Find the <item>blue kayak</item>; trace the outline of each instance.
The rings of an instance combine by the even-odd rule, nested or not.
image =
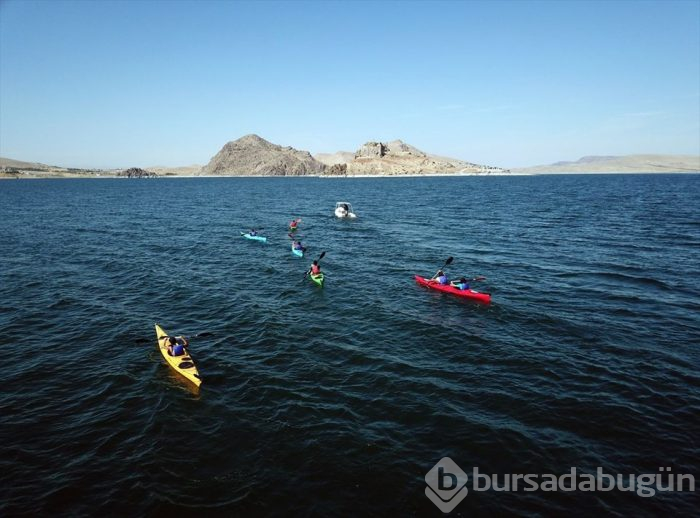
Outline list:
[[[303,249],[296,249],[292,248],[292,253],[297,256],[299,257],[303,257],[304,254]]]
[[[263,236],[257,236],[259,235],[253,236],[248,233],[245,233],[241,232],[241,236],[248,239],[253,240],[265,242],[267,241],[267,238]]]

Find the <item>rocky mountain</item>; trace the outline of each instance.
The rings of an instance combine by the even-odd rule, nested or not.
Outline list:
[[[551,164],[524,168],[512,169],[516,173],[542,174],[553,173],[642,173],[646,172],[655,173],[678,172],[700,172],[700,155],[628,155],[624,156],[585,156],[576,161],[564,161]]]
[[[348,175],[395,175],[418,174],[501,174],[509,171],[497,167],[475,164],[455,159],[428,154],[399,140],[386,143],[371,141],[364,144],[353,154],[346,152],[338,152],[334,154],[315,155],[317,159],[328,165],[341,164],[346,164]]]
[[[313,158],[309,152],[297,150],[291,147],[283,147],[269,142],[256,135],[251,134],[234,141],[229,142],[201,169],[201,174],[227,176],[257,175],[276,176],[297,176],[322,174],[325,169],[325,165]]]

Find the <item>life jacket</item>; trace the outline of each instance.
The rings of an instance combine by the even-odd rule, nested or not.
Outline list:
[[[314,275],[320,273],[320,266],[311,264],[311,274]]]
[[[442,275],[437,278],[438,283],[444,285],[448,284],[448,279],[446,275]]]
[[[185,355],[185,350],[183,345],[181,344],[177,344],[173,347],[172,351],[173,349],[172,355],[175,356]]]

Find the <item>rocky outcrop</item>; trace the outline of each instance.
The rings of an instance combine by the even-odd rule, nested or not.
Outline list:
[[[322,174],[326,166],[313,158],[309,152],[297,150],[291,147],[283,147],[269,142],[256,135],[247,135],[237,140],[228,142],[210,161],[201,171],[201,174],[211,175],[234,176],[254,175],[258,176],[297,176]]]
[[[428,155],[412,146],[406,144],[400,140],[396,140],[388,143],[376,142],[369,142],[363,145],[355,154],[355,158],[373,158],[396,157],[425,157]]]
[[[324,174],[328,176],[347,176],[347,164],[335,164],[326,168]]]
[[[355,154],[354,158],[381,158],[385,156],[387,151],[386,145],[379,142],[367,142],[359,148]]]
[[[421,174],[501,174],[509,171],[498,167],[475,164],[459,160],[431,155],[424,152],[399,140],[386,143],[370,141],[366,143],[357,150],[353,159],[347,163],[348,174],[360,175],[398,175]]]
[[[143,178],[156,177],[157,175],[156,173],[144,170],[140,168],[130,168],[130,169],[123,171],[118,172],[116,175],[121,177],[136,178]]]

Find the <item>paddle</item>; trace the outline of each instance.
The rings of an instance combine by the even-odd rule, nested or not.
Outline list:
[[[212,332],[204,331],[190,336],[183,335],[179,335],[177,336],[182,336],[184,338],[189,342],[190,340],[195,338],[209,336],[213,336]],[[166,335],[158,337],[159,340],[164,338],[168,338],[172,335]],[[145,340],[146,344],[150,342],[150,340]]]
[[[453,258],[451,255],[445,262],[441,268],[439,268],[438,272],[443,269],[447,266],[453,262]],[[434,280],[434,277],[430,279],[431,281]],[[437,272],[436,273],[437,275]]]
[[[318,262],[325,256],[326,252],[327,251],[323,251],[320,255],[316,261],[317,262]],[[311,271],[311,269],[308,269],[303,278],[303,280],[305,280]]]
[[[207,331],[203,331],[203,332],[198,333],[191,336],[188,338],[193,338],[209,336],[213,336],[213,333]]]

